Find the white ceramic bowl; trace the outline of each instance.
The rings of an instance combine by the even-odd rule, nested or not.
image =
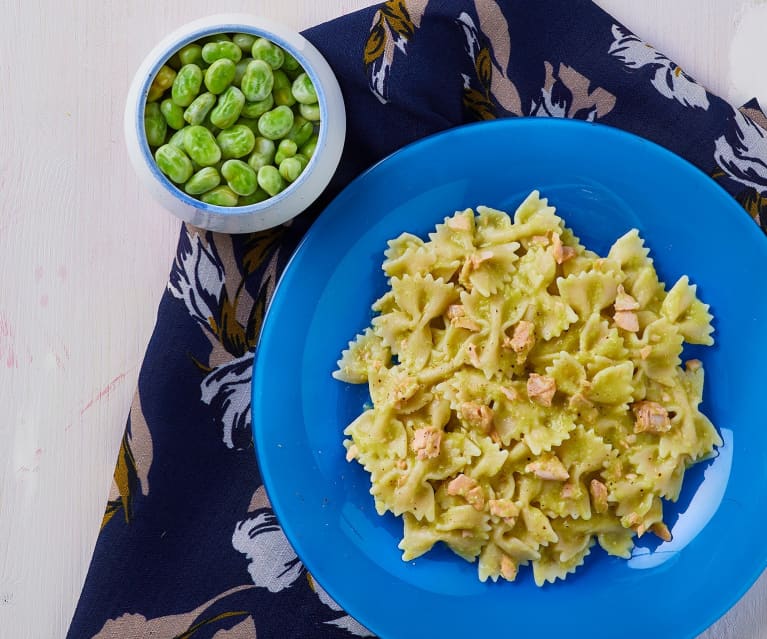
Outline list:
[[[257,231],[281,224],[301,213],[320,195],[334,174],[341,156],[346,132],[345,108],[339,85],[328,63],[314,46],[294,30],[264,18],[243,14],[223,14],[205,17],[186,24],[166,36],[145,58],[135,75],[128,94],[124,122],[126,144],[131,161],[140,179],[163,206],[183,220],[201,228],[228,233],[241,233]],[[281,192],[259,203],[237,207],[226,207],[210,205],[189,196],[170,181],[158,169],[146,139],[144,129],[144,106],[151,82],[162,65],[181,47],[205,37],[222,32],[229,33],[247,33],[266,38],[277,44],[296,58],[311,79],[316,89],[321,115],[321,122],[316,150],[298,179]]]

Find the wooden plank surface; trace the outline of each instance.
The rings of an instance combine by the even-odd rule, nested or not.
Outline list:
[[[128,84],[141,59],[163,34],[189,19],[211,13],[211,4],[202,0],[131,0],[123,2],[31,0],[5,3],[0,30],[0,324],[0,639],[44,639],[64,636],[83,581],[102,516],[119,441],[176,242],[179,222],[158,206],[140,186],[127,162],[122,133],[122,112]],[[767,59],[767,4],[756,0],[599,0],[599,4],[678,62],[713,91],[738,103],[757,94],[767,103],[767,75],[758,61]],[[216,11],[257,12],[300,29],[372,3],[368,0],[283,0],[269,3],[232,0],[216,5]],[[702,636],[708,639],[767,639],[767,574],[763,577],[728,614]],[[638,615],[652,609],[653,592],[645,602],[637,602]]]

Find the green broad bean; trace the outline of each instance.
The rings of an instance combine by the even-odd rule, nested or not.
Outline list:
[[[320,121],[321,115],[319,104],[305,104],[301,103],[299,106],[299,113],[305,118],[310,121],[315,122]]]
[[[166,65],[170,67],[176,71],[183,65],[180,60],[178,52],[176,52],[167,60]]]
[[[262,60],[253,60],[248,66],[241,80],[240,87],[248,102],[258,102],[267,98],[272,92],[274,81],[274,75],[270,66]]]
[[[230,36],[226,33],[218,33],[210,35],[200,42],[204,43],[203,44],[207,43],[226,42],[231,42],[232,40]]]
[[[191,195],[200,195],[218,186],[221,182],[221,176],[216,168],[211,166],[202,168],[191,176],[184,186],[184,190]]]
[[[177,148],[183,151],[184,150],[183,141],[185,133],[185,129],[180,129],[173,134],[166,143]]]
[[[272,140],[277,140],[285,137],[292,127],[294,120],[294,115],[289,106],[281,105],[265,113],[259,118],[258,127],[261,136],[265,137]]]
[[[209,92],[198,95],[184,112],[184,120],[192,125],[199,125],[203,123],[216,102],[216,96]]]
[[[199,66],[202,61],[203,63],[202,52],[202,48],[199,44],[193,43],[181,48],[178,52],[179,59],[182,65],[195,64]]]
[[[242,33],[237,33],[232,37],[232,41],[245,53],[249,53],[251,50],[254,43],[255,43],[256,37],[250,34]]]
[[[255,136],[252,130],[245,125],[241,124],[236,124],[221,131],[217,136],[216,141],[222,153],[222,159],[240,158],[249,154],[253,149],[255,145]]]
[[[199,125],[194,125],[186,128],[184,138],[184,149],[191,159],[202,167],[215,165],[221,158],[221,152],[212,133],[206,127]]]
[[[202,57],[204,61],[210,64],[220,59],[228,59],[236,63],[242,58],[242,50],[234,43],[230,41],[218,41],[216,42],[209,42],[202,47]]]
[[[274,99],[271,93],[264,100],[253,102],[246,102],[243,107],[240,115],[250,118],[257,118],[264,113],[272,109],[274,105]]]
[[[160,110],[168,126],[175,130],[181,129],[186,123],[184,117],[184,109],[175,103],[171,99],[167,98],[160,103]]]
[[[267,162],[272,164],[276,150],[276,146],[273,140],[260,136],[255,138],[254,152],[258,152],[268,158]]]
[[[293,82],[291,90],[293,95],[298,102],[304,105],[309,105],[317,103],[318,100],[315,88],[309,76],[305,73],[300,73]]]
[[[300,161],[294,157],[287,157],[279,163],[279,174],[288,182],[292,182],[296,180],[303,170],[304,167]]]
[[[179,184],[185,183],[190,177],[193,171],[192,163],[185,153],[176,147],[169,144],[166,144],[159,147],[155,153],[155,160],[159,169],[173,182]]]
[[[245,57],[235,64],[235,75],[233,83],[238,86],[240,86],[242,78],[244,75],[248,65],[253,61],[251,57]]]
[[[310,159],[313,155],[316,149],[318,141],[318,135],[314,134],[304,145],[300,147],[300,154]]]
[[[227,207],[233,207],[238,205],[238,195],[232,191],[230,187],[223,185],[214,188],[200,196],[200,200],[208,204]]]
[[[237,124],[240,124],[246,126],[253,132],[255,136],[259,136],[257,125],[257,118],[244,117],[242,114],[241,117],[237,120]]]
[[[294,123],[287,135],[287,138],[295,142],[297,146],[301,146],[308,141],[314,131],[314,125],[300,115],[294,115]]]
[[[199,66],[195,64],[189,64],[183,66],[179,71],[173,82],[171,90],[171,95],[173,102],[180,106],[185,107],[189,106],[195,98],[199,94],[203,79],[203,73]]]
[[[240,89],[230,85],[219,98],[217,104],[210,113],[210,119],[212,124],[222,129],[226,129],[235,123],[239,117],[243,106],[245,102],[245,97]]]
[[[258,38],[253,45],[251,51],[253,58],[263,60],[269,64],[272,69],[279,69],[284,62],[284,53],[281,48],[265,38]]]
[[[286,188],[286,183],[276,167],[272,165],[267,165],[262,167],[258,170],[257,177],[258,185],[267,193],[271,196],[275,195]]]
[[[306,167],[309,162],[309,159],[301,153],[297,153],[292,157],[297,160],[301,163],[302,170]]]
[[[221,129],[213,124],[210,119],[210,112],[208,114],[201,124],[201,125],[207,129],[215,136],[219,133]]]
[[[248,163],[254,171],[260,170],[260,168],[271,164],[270,159],[265,155],[257,152],[253,152],[248,159]]]
[[[301,66],[299,62],[288,52],[284,50],[284,59],[283,63],[281,67],[286,73],[295,72],[301,72]]]
[[[263,166],[272,164],[274,160],[276,150],[276,146],[272,140],[262,137],[256,137],[255,142],[254,149],[248,160],[249,165],[257,172]]]
[[[269,194],[264,191],[260,187],[253,194],[246,196],[240,196],[238,199],[238,206],[244,206],[261,202],[269,198]]]
[[[158,71],[150,86],[147,99],[150,102],[158,100],[168,88],[172,86],[178,73],[174,69],[167,65],[163,65]]]
[[[283,70],[280,69],[274,72],[274,83],[273,94],[275,103],[279,106],[293,106],[296,102],[291,89],[292,85],[291,80]]]
[[[257,190],[258,184],[256,172],[246,163],[237,159],[230,159],[222,164],[221,173],[227,181],[228,186],[237,194],[245,196],[250,195]]]
[[[234,80],[236,72],[236,66],[234,62],[227,58],[220,58],[212,63],[205,72],[204,77],[205,85],[210,93],[217,95],[223,93],[227,87],[231,85]]]
[[[146,138],[149,145],[155,147],[160,146],[164,144],[167,131],[167,123],[161,112],[161,109],[157,102],[151,102],[146,105],[144,113],[144,125]]]
[[[297,144],[293,141],[288,139],[284,139],[279,143],[274,159],[275,164],[279,166],[284,159],[294,156],[297,151]]]

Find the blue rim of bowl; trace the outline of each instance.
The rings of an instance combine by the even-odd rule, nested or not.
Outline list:
[[[153,176],[172,196],[187,205],[206,212],[230,216],[249,215],[267,210],[290,195],[294,191],[307,179],[326,141],[327,100],[324,89],[311,63],[283,39],[269,30],[247,25],[226,23],[196,30],[177,39],[162,52],[148,72],[137,98],[134,126],[142,157]],[[202,38],[219,33],[245,33],[265,38],[278,45],[296,59],[310,78],[315,87],[321,114],[317,146],[308,164],[295,181],[291,183],[282,191],[258,203],[243,206],[229,207],[208,204],[190,196],[165,176],[158,168],[147,141],[144,129],[144,112],[150,86],[159,69],[181,48]]]
[[[656,152],[666,156],[682,170],[694,173],[709,180],[715,188],[738,208],[743,209],[724,187],[691,162],[658,143],[631,132],[606,124],[567,118],[541,118],[528,116],[462,124],[420,138],[394,151],[357,175],[325,208],[332,208],[348,187],[363,181],[381,165],[391,162],[423,144],[428,144],[445,135],[460,135],[460,131],[478,127],[489,127],[522,126],[533,121],[535,126],[555,127],[595,127],[612,137],[624,138],[642,146],[654,148]],[[255,412],[259,357],[262,353],[261,340],[270,327],[272,311],[284,292],[284,283],[286,276],[307,244],[314,242],[328,220],[323,210],[301,239],[282,270],[263,318],[260,335],[255,347],[252,368],[251,397],[251,426],[255,448],[254,453],[260,470],[264,465],[264,457]],[[268,473],[260,471],[263,483],[271,502],[272,508],[286,537],[307,569],[316,576],[330,596],[349,614],[364,625],[369,624],[371,616],[369,610],[348,609],[344,591],[333,580],[321,581],[325,574],[323,570],[317,571],[313,556],[306,556],[294,521],[285,518],[281,498],[269,490],[272,480]],[[752,569],[741,582],[740,587],[728,593],[729,597],[723,600],[724,605],[701,615],[689,636],[696,637],[718,621],[739,602],[756,582],[767,567],[767,563],[753,563]],[[767,238],[743,210],[744,215],[735,215],[727,222],[739,225],[759,240],[767,250]]]

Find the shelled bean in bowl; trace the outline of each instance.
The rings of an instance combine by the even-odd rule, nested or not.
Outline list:
[[[277,225],[297,215],[319,196],[338,166],[345,135],[345,111],[338,82],[321,54],[299,34],[273,22],[251,16],[229,15],[205,18],[188,24],[170,35],[151,52],[135,76],[127,102],[125,124],[127,145],[134,168],[160,202],[181,218],[200,227],[223,232],[250,232]]]

